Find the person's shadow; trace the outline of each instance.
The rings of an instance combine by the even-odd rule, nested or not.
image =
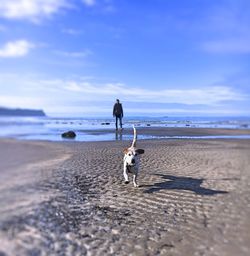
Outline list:
[[[162,182],[157,182],[152,185],[145,185],[141,187],[147,187],[149,188],[143,191],[145,193],[152,193],[167,189],[172,190],[187,190],[192,191],[199,195],[203,195],[210,196],[217,194],[224,194],[228,193],[227,191],[215,190],[210,189],[202,187],[201,186],[203,182],[206,179],[197,179],[189,177],[185,177],[179,176],[181,177],[171,175],[157,174],[154,175],[160,176],[163,180]]]

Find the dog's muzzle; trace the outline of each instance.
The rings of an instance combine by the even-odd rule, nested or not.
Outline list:
[[[136,164],[136,162],[134,158],[133,160],[132,158],[131,163],[127,163],[127,166],[130,167],[134,167]]]

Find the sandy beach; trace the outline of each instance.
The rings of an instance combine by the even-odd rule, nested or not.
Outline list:
[[[0,255],[203,255],[250,255],[250,140],[239,139],[181,140],[172,139],[139,140],[137,147],[145,149],[145,153],[141,158],[141,170],[139,178],[139,188],[134,188],[132,182],[124,185],[122,171],[123,149],[130,145],[130,141],[82,142],[57,142],[25,141],[0,139],[0,238],[1,244]],[[217,133],[214,129],[177,130],[171,134],[183,134],[187,131],[195,135]],[[151,134],[166,134],[161,130],[138,129],[140,133],[151,131]],[[220,130],[218,134],[238,134],[239,131]],[[248,129],[239,134],[250,134]]]

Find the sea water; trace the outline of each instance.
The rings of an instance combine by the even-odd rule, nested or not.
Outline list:
[[[11,138],[34,140],[40,140],[61,141],[66,140],[61,137],[61,133],[71,130],[77,133],[76,141],[94,141],[117,140],[130,140],[133,135],[124,135],[120,133],[114,133],[115,125],[114,118],[105,118],[101,117],[97,118],[66,118],[44,117],[0,117],[0,137]],[[243,129],[250,129],[250,117],[129,117],[123,119],[123,128],[132,128],[132,124],[138,127],[177,127],[210,128]],[[240,136],[204,136],[198,137],[192,136],[191,138],[195,139],[204,138],[202,139],[217,138],[249,138],[250,136],[246,135]],[[148,138],[163,138],[161,137],[153,137],[148,135],[140,136],[139,134],[139,138],[147,139]],[[191,137],[183,136],[174,136],[173,138],[186,139]],[[105,132],[96,132],[99,131],[105,130]],[[90,131],[96,131],[93,133]]]

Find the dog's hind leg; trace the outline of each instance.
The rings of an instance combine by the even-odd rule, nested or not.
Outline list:
[[[127,166],[125,162],[124,164],[124,169],[123,173],[126,185],[128,182],[129,184],[129,181],[127,171]]]

